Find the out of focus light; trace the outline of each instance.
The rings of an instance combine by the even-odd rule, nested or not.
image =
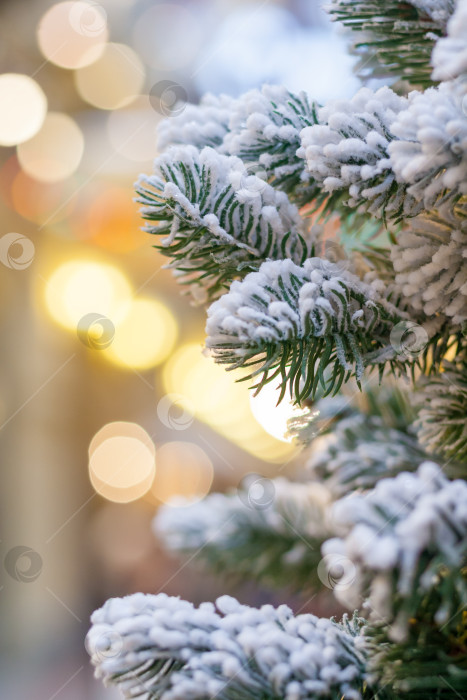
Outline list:
[[[145,69],[138,55],[129,47],[123,44],[109,43],[100,57],[91,65],[80,69],[75,72],[75,80],[77,89],[80,95],[85,101],[98,108],[109,110],[117,109],[127,105],[137,98],[143,86],[145,78]]]
[[[78,218],[78,225],[77,236],[89,238],[96,244],[106,249],[119,253],[125,253],[135,249],[147,243],[147,235],[141,231],[141,222],[137,208],[132,199],[132,193],[130,189],[116,186],[110,186],[96,194],[90,205],[86,208],[84,216]]]
[[[287,393],[279,405],[276,405],[279,398],[280,392],[276,387],[275,383],[273,382],[265,385],[261,392],[255,396],[250,393],[250,405],[253,415],[258,422],[270,435],[279,440],[286,442],[291,442],[292,437],[286,437],[287,429],[287,422],[295,416],[299,415],[302,411],[287,398]]]
[[[76,69],[86,66],[97,60],[104,50],[108,37],[107,20],[105,12],[98,3],[91,1],[68,1],[53,5],[43,16],[38,26],[37,35],[38,43],[41,51],[47,60],[63,68]]]
[[[91,482],[96,492],[109,500],[122,503],[132,501],[144,495],[150,488],[154,479],[156,468],[154,450],[149,449],[146,442],[135,437],[121,436],[116,435],[105,440],[92,452],[89,461],[89,473]]]
[[[111,265],[81,260],[66,262],[56,269],[49,279],[45,291],[46,304],[49,312],[55,321],[69,330],[76,330],[79,322],[86,315],[92,313],[98,313],[108,318],[115,324],[124,316],[128,309],[132,291],[129,283],[125,276],[116,268]]]
[[[129,437],[134,438],[145,444],[155,458],[156,453],[154,444],[150,436],[139,424],[133,422],[117,421],[105,425],[95,434],[90,443],[88,449],[89,457],[91,457],[95,451],[102,443],[111,438],[116,437]]]
[[[47,110],[47,100],[43,91],[33,79],[25,75],[12,73],[0,75],[0,146],[10,146],[19,144],[33,137],[40,129],[44,121]]]
[[[282,461],[293,453],[290,445],[279,441],[268,435],[254,419],[251,410],[247,385],[235,381],[240,375],[227,372],[220,365],[216,365],[212,359],[204,356],[199,345],[194,342],[180,346],[173,354],[163,368],[163,383],[167,393],[178,394],[180,406],[190,413],[194,408],[196,417],[209,425],[228,439],[259,458],[273,462]]]
[[[169,71],[185,67],[193,62],[200,50],[203,40],[202,21],[199,16],[202,11],[202,7],[196,7],[196,15],[185,5],[166,2],[154,4],[141,15],[135,24],[133,32],[133,43],[147,63],[156,69]]]
[[[56,113],[49,113],[46,117],[41,129],[33,138],[18,146],[18,158],[24,171],[37,180],[44,182],[53,183],[70,177],[77,169],[82,157],[84,148],[84,139],[81,131],[73,119],[66,114]]]
[[[111,111],[108,117],[107,128],[109,140],[114,149],[130,161],[143,162],[152,161],[155,154],[155,131],[157,124],[161,117],[150,104],[149,95],[142,95],[133,102],[129,108],[116,111]]]
[[[138,369],[146,369],[158,365],[168,357],[174,346],[178,331],[176,321],[170,310],[162,303],[154,299],[141,298],[133,300],[124,317],[116,326],[114,338],[110,346],[102,352],[106,357],[117,364]]]
[[[38,224],[44,224],[45,220],[50,225],[57,223],[70,215],[74,208],[76,201],[76,195],[73,195],[73,181],[68,181],[66,186],[62,185],[40,182],[32,178],[23,171],[19,171],[11,184],[11,199],[15,210],[23,217]]]
[[[214,473],[212,463],[205,451],[195,443],[178,441],[166,443],[157,448],[157,470],[151,491],[154,496],[161,502],[173,505],[178,505],[187,498],[192,503],[205,497],[211,488]]]

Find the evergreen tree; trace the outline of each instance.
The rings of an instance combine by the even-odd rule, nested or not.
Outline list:
[[[268,85],[237,98],[209,96],[159,126],[161,154],[152,175],[141,177],[136,187],[149,234],[154,234],[176,277],[207,310],[206,345],[214,360],[232,371],[248,368],[239,376],[258,392],[270,381],[304,410],[289,428],[302,449],[303,470],[294,481],[250,476],[236,492],[209,495],[203,502],[178,509],[161,507],[153,526],[168,548],[217,572],[301,592],[327,587],[352,614],[339,621],[294,614],[286,606],[249,608],[226,596],[199,606],[161,594],[112,599],[93,615],[87,646],[98,677],[118,686],[127,698],[190,700],[371,700],[455,700],[467,693],[467,0],[332,0],[327,11],[347,27],[362,79],[385,79],[385,88],[362,87],[353,98],[320,105],[311,96]],[[339,219],[340,240],[330,246],[323,233],[329,218]]]

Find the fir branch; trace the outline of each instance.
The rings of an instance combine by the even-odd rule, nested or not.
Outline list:
[[[292,483],[283,478],[270,480],[251,474],[239,493],[211,494],[200,503],[186,504],[178,508],[173,504],[160,507],[154,522],[155,533],[169,550],[185,555],[194,555],[211,570],[223,576],[227,575],[237,580],[255,580],[274,587],[286,587],[298,592],[319,588],[318,565],[321,560],[320,546],[331,535],[324,522],[324,509],[331,495],[320,484]],[[255,497],[255,487],[262,489],[261,497]]]
[[[311,258],[300,268],[289,260],[262,263],[259,272],[251,273],[241,282],[233,283],[229,291],[209,308],[208,313],[206,346],[212,350],[216,361],[233,369],[240,367],[257,367],[244,379],[259,378],[258,390],[267,382],[278,378],[282,389],[280,399],[284,396],[287,389],[297,402],[315,396],[319,383],[326,394],[338,391],[343,382],[355,375],[358,384],[362,378],[369,357],[372,363],[387,363],[395,371],[405,371],[406,367],[390,344],[390,331],[405,315],[383,299],[376,290],[376,285],[366,285],[351,273],[318,258]]]
[[[146,229],[150,233],[166,237],[158,247],[162,253],[173,259],[169,265],[176,273],[183,284],[191,284],[195,295],[211,298],[222,292],[233,279],[242,277],[266,259],[289,257],[299,264],[311,254],[313,244],[306,237],[305,224],[300,218],[296,207],[290,203],[285,193],[276,191],[261,179],[249,174],[238,158],[221,155],[209,147],[200,151],[190,146],[178,147],[174,146],[156,160],[154,176],[142,176],[136,186],[138,201],[143,204],[142,215],[148,222]]]
[[[407,107],[407,100],[399,96],[387,87],[374,91],[362,87],[351,100],[333,100],[318,112],[319,124],[303,129],[301,136],[301,147],[297,153],[306,160],[307,169],[313,178],[327,194],[326,209],[331,212],[340,202],[351,208],[357,208],[360,213],[367,212],[384,221],[389,220],[395,223],[419,213],[422,207],[407,191],[407,184],[396,181],[389,155],[390,142],[394,139],[392,123],[399,113]]]
[[[453,363],[444,362],[442,373],[424,378],[418,387],[419,391],[416,395],[416,400],[419,410],[419,414],[415,425],[418,430],[418,437],[422,445],[430,452],[460,463],[467,463],[467,369],[465,363],[460,362],[457,366]],[[463,478],[467,476],[464,470]]]
[[[226,152],[239,157],[245,162],[250,164],[250,172],[264,172],[267,180],[275,187],[288,193],[291,198],[299,204],[309,204],[319,193],[319,188],[312,180],[304,168],[303,160],[295,154],[300,145],[300,133],[303,128],[318,123],[318,113],[319,105],[304,92],[293,94],[282,86],[264,85],[261,90],[253,90],[241,96],[235,105],[230,122],[230,132],[225,136],[223,148]]]
[[[425,606],[428,600],[431,607],[429,625],[448,634],[457,627],[459,612],[467,601],[467,582],[463,569],[467,564],[467,484],[464,480],[448,481],[438,466],[430,462],[424,462],[415,474],[403,473],[394,478],[380,480],[373,490],[364,495],[354,494],[339,501],[333,506],[333,527],[342,528],[347,535],[327,541],[322,549],[325,556],[344,556],[349,558],[356,568],[354,578],[348,586],[336,587],[334,592],[342,602],[352,608],[360,606],[363,599],[369,596],[364,606],[370,611],[370,619],[388,626],[387,633],[392,642],[405,642],[408,637],[411,620],[424,621],[420,628],[422,635],[427,623]]]
[[[448,23],[447,28],[447,36],[438,40],[434,48],[432,56],[432,63],[434,67],[432,76],[434,80],[441,80],[446,81],[461,77],[465,77],[467,73],[467,4],[466,0],[457,0],[455,10]]]
[[[227,132],[231,114],[236,102],[233,98],[226,95],[215,96],[211,94],[205,94],[198,105],[187,104],[181,113],[164,120],[157,125],[158,145],[160,150],[167,149],[170,145],[181,144],[191,145],[201,149],[207,146],[216,148],[221,145]]]
[[[449,202],[452,207],[458,202],[463,205],[464,213],[467,199],[467,145],[466,86],[463,81],[452,81],[419,93],[414,92],[409,95],[407,107],[397,115],[391,125],[391,130],[397,138],[390,143],[388,148],[393,169],[399,182],[406,184],[408,193],[424,204],[425,209],[441,206],[445,202]]]
[[[121,599],[112,599],[92,615],[92,627],[87,638],[87,646],[98,675],[108,684],[117,685],[128,699],[142,696],[148,700],[204,700],[215,697],[221,700],[314,700],[318,697],[331,700],[362,700],[362,690],[365,683],[365,657],[359,648],[359,639],[346,622],[342,625],[307,614],[295,616],[287,606],[274,607],[266,605],[259,609],[249,608],[226,595],[216,600],[216,607],[211,603],[204,603],[198,608],[185,601],[162,594],[152,595],[135,594]]]
[[[396,243],[391,249],[391,256],[396,274],[396,283],[414,311],[418,314],[422,313],[429,317],[438,316],[441,321],[445,319],[450,332],[458,331],[467,318],[467,233],[467,212],[449,210],[446,205],[440,211],[422,215],[413,220],[409,227],[400,232],[396,238]]]
[[[416,87],[427,87],[432,85],[430,57],[437,38],[445,35],[447,21],[452,12],[454,3],[452,0],[445,0],[438,2],[411,0],[406,1],[392,0],[332,0],[325,8],[331,15],[334,20],[342,22],[344,26],[356,33],[352,46],[353,52],[361,58],[356,67],[357,74],[363,79],[386,77],[395,80],[401,79]]]

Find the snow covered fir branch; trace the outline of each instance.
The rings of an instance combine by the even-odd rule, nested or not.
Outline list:
[[[289,427],[302,449],[287,477],[249,474],[235,491],[209,494],[202,502],[163,505],[155,516],[154,531],[168,550],[188,560],[194,559],[219,575],[300,594],[326,592],[355,615],[339,623],[306,614],[293,614],[286,606],[251,608],[225,596],[199,606],[161,593],[112,599],[94,614],[87,644],[98,677],[120,688],[125,697],[151,700],[451,700],[467,694],[467,26],[467,0],[330,0],[326,9],[348,32],[359,60],[357,71],[366,84],[352,97],[320,104],[313,95],[270,84],[240,96],[206,95],[198,105],[183,105],[158,126],[159,150],[152,175],[142,175],[135,187],[146,225],[175,276],[196,302],[207,305],[206,353],[256,393],[272,382],[279,400],[302,405],[303,412]]]
[[[206,602],[196,609],[191,603],[162,594],[154,595],[135,594],[126,598],[110,600],[92,616],[93,626],[88,634],[87,646],[98,675],[108,684],[117,684],[127,699],[141,696],[151,700],[203,700],[208,697],[223,700],[239,700],[244,697],[292,700],[309,700],[316,697],[337,699],[362,700],[365,681],[365,656],[361,649],[357,620],[340,624],[308,614],[294,616],[287,606],[274,607],[268,604],[257,610],[241,604],[229,596],[218,598],[215,605]]]

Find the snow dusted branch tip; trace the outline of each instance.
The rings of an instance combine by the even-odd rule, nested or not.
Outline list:
[[[227,287],[234,278],[244,276],[248,270],[257,268],[263,259],[289,257],[299,263],[310,255],[312,247],[305,223],[285,193],[277,191],[262,179],[250,173],[239,158],[220,154],[213,149],[207,147],[200,151],[192,146],[173,146],[155,160],[155,175],[141,177],[136,186],[139,202],[143,204],[142,215],[148,222],[146,231],[164,237],[159,248],[164,255],[172,258],[170,265],[185,284],[200,288],[210,298]]]
[[[433,79],[447,81],[461,77],[465,78],[467,75],[467,0],[457,0],[456,8],[447,25],[447,36],[438,40],[433,51],[432,58],[432,63],[434,67],[433,74]]]
[[[332,521],[337,531],[341,528],[345,533],[342,538],[329,539],[322,547],[323,555],[348,557],[356,566],[356,575],[349,586],[335,589],[336,596],[352,609],[359,607],[368,595],[365,605],[370,610],[370,619],[390,624],[389,635],[395,642],[406,639],[410,619],[422,615],[422,601],[429,595],[431,603],[426,608],[433,611],[432,623],[445,629],[446,634],[458,624],[458,617],[466,599],[467,590],[462,568],[467,562],[467,483],[463,480],[449,481],[438,466],[431,462],[424,462],[415,473],[402,473],[394,478],[382,479],[368,494],[354,494],[334,503]]]
[[[310,258],[301,268],[289,260],[264,262],[258,272],[252,272],[241,282],[234,282],[228,293],[212,304],[208,311],[206,346],[212,350],[217,362],[228,365],[229,369],[258,365],[248,378],[262,376],[258,388],[277,377],[281,384],[283,397],[287,388],[297,401],[315,395],[319,383],[325,392],[337,392],[344,380],[353,375],[360,382],[369,353],[374,361],[382,349],[394,368],[405,370],[405,365],[398,362],[389,342],[391,330],[405,315],[380,296],[378,280],[369,285],[338,265],[319,258]]]
[[[238,492],[226,494],[213,493],[200,502],[177,507],[170,505],[160,507],[154,521],[154,531],[169,550],[185,554],[194,555],[216,573],[250,581],[254,579],[266,585],[285,586],[301,592],[319,587],[320,583],[317,570],[321,558],[320,546],[331,535],[325,524],[325,507],[331,498],[329,492],[321,484],[293,483],[284,478],[268,479],[251,473]]]
[[[396,221],[406,217],[413,216],[421,210],[421,204],[408,194],[406,185],[397,183],[388,152],[389,146],[394,137],[390,127],[398,113],[407,106],[406,98],[401,97],[386,86],[375,92],[367,88],[361,88],[351,100],[338,100],[330,102],[318,112],[318,124],[303,129],[301,136],[301,147],[297,153],[306,160],[307,170],[316,182],[320,184],[329,195],[328,208],[334,209],[338,199],[350,208],[359,208],[380,218]]]
[[[266,605],[259,609],[249,607],[228,596],[217,599],[216,604],[204,603],[197,609],[191,603],[162,594],[154,595],[135,594],[121,599],[112,599],[92,615],[92,627],[87,638],[87,647],[98,676],[107,684],[116,684],[127,698],[142,696],[150,700],[204,700],[215,697],[219,700],[238,700],[244,698],[271,700],[314,700],[318,698],[361,700],[365,674],[365,657],[360,649],[362,640],[358,635],[358,624],[339,624],[307,614],[295,616],[287,606],[274,607]]]

